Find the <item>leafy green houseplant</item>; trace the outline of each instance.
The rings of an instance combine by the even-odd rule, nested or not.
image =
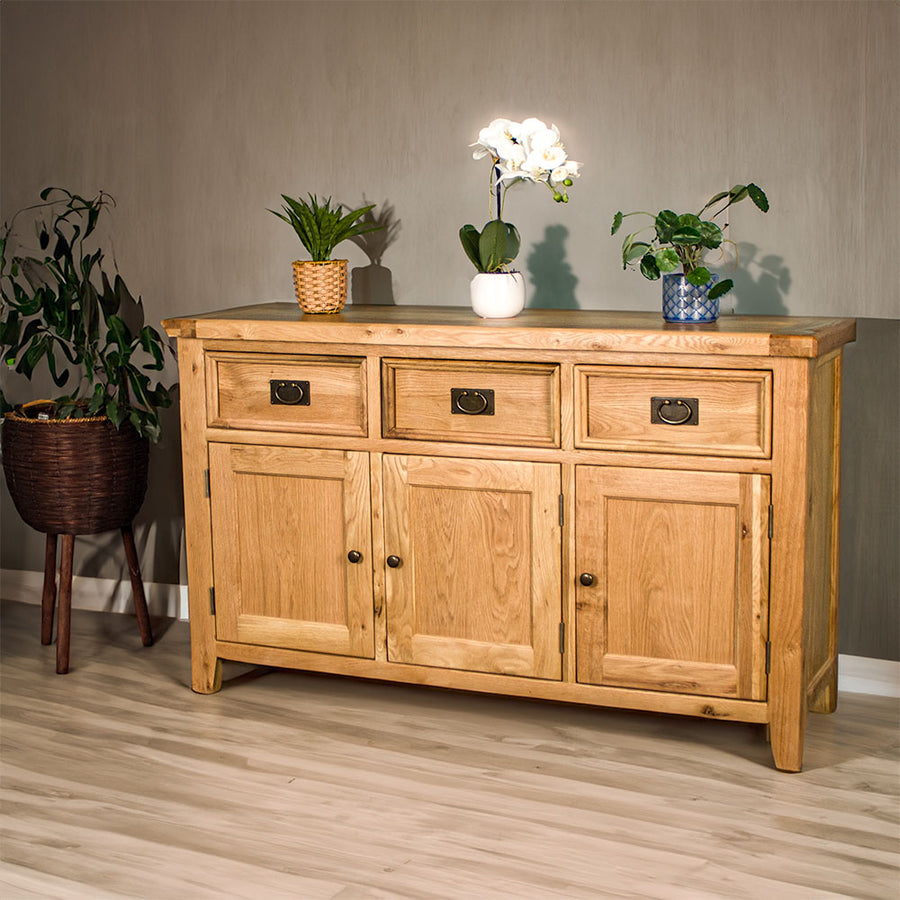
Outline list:
[[[115,204],[113,198],[103,191],[89,198],[51,186],[40,193],[41,203],[20,210],[0,231],[0,295],[3,299],[0,320],[0,350],[5,364],[29,380],[41,362],[45,362],[55,386],[69,390],[51,402],[49,416],[62,419],[106,416],[116,429],[128,422],[140,436],[156,442],[160,435],[159,410],[172,404],[169,390],[150,374],[163,372],[166,344],[156,329],[143,323],[142,301],[133,297],[118,271],[112,277],[104,267],[105,251],[96,245],[95,234],[102,211]],[[15,221],[25,212],[36,212],[35,231],[38,249],[27,252],[19,242],[13,251]],[[12,407],[0,392],[4,412]]]
[[[307,200],[282,195],[282,212],[270,210],[276,216],[291,225],[302,245],[310,255],[310,261],[297,261],[293,263],[295,291],[302,311],[311,313],[340,312],[347,299],[347,260],[333,260],[332,255],[336,247],[344,241],[381,229],[384,225],[362,220],[374,207],[374,203],[345,213],[341,204],[333,206],[331,196],[321,202],[315,194],[308,194]]]
[[[41,202],[21,210],[0,231],[0,348],[4,364],[29,381],[43,362],[56,386],[67,391],[55,400],[27,403],[14,408],[0,391],[3,412],[3,470],[13,503],[25,523],[47,536],[40,641],[50,644],[56,600],[57,537],[62,535],[57,653],[57,673],[68,672],[74,536],[121,530],[143,644],[150,645],[153,639],[132,527],[147,490],[149,443],[160,436],[159,409],[171,405],[170,390],[159,381],[167,345],[155,329],[144,323],[141,301],[133,297],[121,276],[104,269],[105,255],[95,234],[102,212],[115,203],[105,191],[90,198],[53,186],[40,193]],[[36,249],[29,250],[14,227],[21,214],[34,213]]]
[[[711,282],[712,274],[704,262],[706,252],[720,248],[726,241],[722,227],[712,221],[732,205],[749,197],[758,209],[765,213],[769,208],[768,200],[762,189],[751,183],[746,185],[739,184],[712,197],[697,214],[679,214],[667,209],[654,214],[646,212],[616,213],[611,228],[612,236],[618,232],[625,218],[636,215],[649,217],[653,222],[625,237],[622,248],[623,268],[637,267],[643,276],[650,280],[658,280],[662,275],[675,272],[680,266],[687,283],[699,288]],[[710,288],[708,295],[711,300],[719,299],[734,287],[732,279],[723,279]],[[712,208],[716,211],[703,218]],[[653,231],[645,238],[644,233]]]

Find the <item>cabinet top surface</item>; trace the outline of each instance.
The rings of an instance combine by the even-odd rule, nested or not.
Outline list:
[[[591,310],[529,309],[512,319],[479,319],[468,307],[348,305],[340,314],[303,314],[296,303],[272,302],[167,319],[162,324],[169,335],[181,338],[336,343],[395,346],[458,346],[512,349],[626,351],[792,357],[817,357],[855,339],[855,319],[841,318],[725,315],[713,324],[667,324],[659,313]]]

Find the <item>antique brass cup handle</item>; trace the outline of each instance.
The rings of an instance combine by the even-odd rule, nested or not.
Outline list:
[[[652,397],[651,402],[651,423],[676,426],[685,425],[697,425],[699,421],[699,400],[695,398],[668,398]]]
[[[494,416],[494,391],[490,389],[471,389],[451,388],[451,414],[458,414],[474,416],[479,415]]]

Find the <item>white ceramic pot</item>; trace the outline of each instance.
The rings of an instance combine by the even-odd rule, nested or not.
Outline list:
[[[471,304],[474,312],[479,316],[485,318],[508,318],[517,316],[525,307],[525,280],[521,272],[513,273],[478,273],[470,282]]]

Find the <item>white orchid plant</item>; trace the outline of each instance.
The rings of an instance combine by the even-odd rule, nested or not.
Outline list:
[[[516,257],[520,246],[520,236],[515,226],[502,220],[506,194],[511,186],[520,182],[542,183],[550,190],[556,202],[568,203],[567,189],[580,174],[581,163],[569,159],[556,125],[549,126],[537,118],[529,118],[520,123],[499,117],[479,131],[477,142],[471,145],[474,159],[491,158],[489,214],[490,219],[480,233],[471,223],[460,228],[460,240],[467,255],[479,272],[504,272]]]

